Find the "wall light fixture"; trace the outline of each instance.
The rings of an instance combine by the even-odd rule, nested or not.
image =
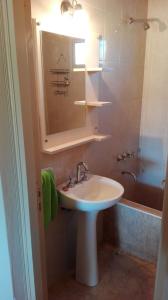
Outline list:
[[[61,8],[61,14],[70,13],[68,14],[72,15],[76,12],[74,11],[82,10],[82,6],[81,4],[76,1],[78,0],[72,0],[72,2],[71,2],[68,0],[63,0],[61,3],[60,10]]]

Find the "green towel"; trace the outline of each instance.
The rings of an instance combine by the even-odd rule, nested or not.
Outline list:
[[[59,202],[57,193],[55,185],[55,180],[53,172],[50,170],[42,170],[41,174],[42,184],[42,188],[43,204],[43,208],[44,224],[45,228],[47,228],[49,224],[54,218],[58,210],[58,206]]]

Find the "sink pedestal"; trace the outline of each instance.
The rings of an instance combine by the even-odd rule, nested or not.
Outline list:
[[[83,181],[81,184],[76,184],[67,190],[64,190],[65,184],[61,185],[57,188],[61,196],[61,203],[63,208],[76,210],[78,215],[77,238],[76,270],[76,280],[85,285],[90,286],[96,286],[98,283],[98,273],[97,250],[97,239],[96,224],[98,212],[109,208],[118,203],[124,192],[124,188],[117,182],[113,180],[108,178],[95,175],[90,175],[87,181]]]
[[[97,251],[97,232],[96,227],[98,211],[78,211],[78,222],[77,243],[77,247],[76,270],[76,280],[83,284],[90,286],[96,286],[98,283],[98,274]]]

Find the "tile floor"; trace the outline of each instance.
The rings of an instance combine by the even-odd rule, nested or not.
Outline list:
[[[59,285],[55,286],[50,289],[49,296],[49,300],[152,300],[153,296],[155,277],[155,265],[125,254],[117,253],[110,245],[105,245],[99,252],[99,265],[100,281],[97,287],[91,288],[84,286],[80,284],[75,281],[74,276],[71,276]]]

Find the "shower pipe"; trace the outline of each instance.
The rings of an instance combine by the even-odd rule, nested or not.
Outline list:
[[[137,19],[130,17],[128,20],[128,24],[139,23],[145,24],[144,25],[144,30],[148,30],[150,27],[149,23],[154,22],[158,23],[159,27],[159,31],[162,32],[166,30],[167,28],[167,24],[158,18],[153,18],[141,19]]]
[[[150,29],[149,21],[150,22],[155,20],[151,19],[135,19],[131,17],[130,17],[128,21],[128,24],[139,23],[143,23],[144,25],[144,30],[146,30]]]

